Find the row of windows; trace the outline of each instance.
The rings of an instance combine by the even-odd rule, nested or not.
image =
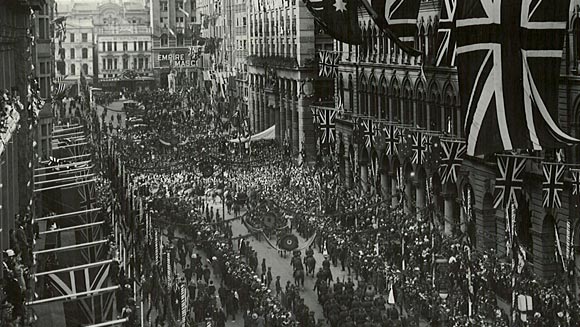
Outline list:
[[[296,41],[294,38],[293,41],[290,45],[290,40],[287,41],[287,43],[261,44],[262,43],[255,44],[251,40],[250,49],[250,55],[267,56],[276,56],[291,57],[296,57],[297,53],[297,46]]]
[[[81,33],[81,42],[88,42],[88,33]],[[69,42],[73,43],[76,42],[75,39],[75,33],[70,33]]]
[[[161,45],[162,46],[166,47],[169,46],[169,36],[166,34],[162,34],[160,39]],[[184,36],[182,33],[178,33],[175,38],[176,40],[176,45],[179,46],[184,46]]]
[[[86,48],[82,48],[81,51],[81,58],[83,59],[87,59],[88,57],[88,49]],[[76,59],[76,50],[73,48],[72,47],[69,51],[69,59]]]
[[[71,63],[69,72],[68,74],[73,76],[77,74],[76,67],[76,65]],[[88,64],[82,64],[82,72],[84,75],[88,75],[89,73],[89,71]],[[79,73],[81,73],[80,71]]]
[[[450,91],[445,93],[443,100],[437,90],[432,90],[428,98],[423,86],[418,87],[414,95],[409,84],[405,85],[402,89],[396,84],[389,87],[383,79],[378,85],[373,77],[369,83],[363,75],[358,81],[358,91],[354,88],[352,76],[349,75],[347,89],[344,83],[343,76],[339,75],[339,95],[345,100],[345,109],[357,114],[398,123],[407,124],[431,130],[443,132],[461,137],[463,132],[461,126],[462,117],[454,94]],[[355,106],[355,91],[359,102]]]
[[[142,57],[138,58],[133,58],[132,65],[130,68],[129,63],[130,62],[128,58],[122,58],[121,62],[122,64],[121,69],[125,70],[129,69],[138,70],[149,69],[149,57]],[[119,69],[118,60],[117,58],[102,58],[102,70],[115,70]]]
[[[120,43],[122,48],[123,53],[124,52],[131,51],[148,51],[149,46],[149,42],[147,41],[133,41],[132,44],[132,48],[133,49],[129,50],[129,46],[131,43],[126,41],[122,42],[114,42],[108,41],[110,42],[102,42],[101,44],[101,48],[103,52],[107,51],[111,52],[112,51],[118,51],[118,43]]]

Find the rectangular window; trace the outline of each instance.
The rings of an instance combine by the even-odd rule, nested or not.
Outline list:
[[[107,69],[106,66],[107,68],[106,64],[106,60],[104,57],[102,60],[102,66],[103,70]]]
[[[117,59],[114,59],[114,63],[113,61],[114,65],[114,69],[117,70]]]
[[[114,51],[117,51],[117,42],[114,42]]]
[[[143,43],[144,42],[140,41],[138,43],[138,49],[139,51],[143,51],[144,45],[143,47]]]
[[[143,69],[143,65],[144,61],[143,58],[139,58],[138,61],[138,67],[141,71]]]
[[[39,18],[39,26],[38,33],[39,39],[48,39],[48,30],[47,26],[48,22],[48,18]]]
[[[135,40],[133,45],[134,47],[133,46],[133,51],[137,51],[138,46],[137,48],[137,43]]]
[[[124,41],[123,44],[123,50],[124,52],[128,51],[128,42]]]
[[[160,1],[160,10],[163,12],[167,12],[168,10],[168,2],[166,1]]]
[[[123,62],[123,68],[124,70],[128,69],[128,59],[125,59],[124,57]]]
[[[75,59],[75,50],[76,49],[72,48],[70,50],[70,59]]]
[[[39,79],[41,96],[42,98],[46,98],[49,97],[50,87],[50,77],[40,77]]]
[[[147,69],[149,68],[149,58],[147,57],[146,56],[145,61],[144,68]]]
[[[110,51],[108,52],[112,51],[112,42],[107,42],[107,51]]]
[[[145,50],[146,51],[148,51],[148,42],[144,42]]]
[[[75,37],[74,33],[70,33],[70,41],[71,43],[75,42]]]
[[[86,33],[82,33],[81,38],[82,36],[82,42],[88,42],[88,34]]]
[[[88,57],[88,50],[87,48],[83,48],[82,51],[82,57],[83,59],[87,59]]]
[[[107,60],[107,69],[110,70],[112,69],[113,63],[112,59],[110,58],[108,59]]]

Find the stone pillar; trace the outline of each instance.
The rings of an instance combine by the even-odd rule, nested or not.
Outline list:
[[[417,219],[421,219],[422,212],[425,207],[425,184],[426,182],[424,178],[422,177],[417,176],[417,179],[415,191],[416,201]]]
[[[454,207],[455,195],[453,194],[444,194],[444,207],[445,231],[444,231],[447,236],[452,235],[454,227],[455,220],[454,217]]]
[[[380,193],[384,200],[390,196],[391,186],[388,173],[385,171],[381,171],[380,173],[381,183],[380,181],[381,189],[381,193]]]
[[[298,125],[299,153],[303,150],[307,161],[315,159],[316,153],[316,144],[314,127],[312,123],[312,113],[310,110],[310,105],[313,99],[308,98],[303,95],[300,95],[297,100],[298,121]]]
[[[300,148],[299,143],[299,130],[297,102],[297,93],[296,84],[293,80],[291,83],[291,98],[290,96],[291,102],[292,134],[292,147],[294,153],[298,153]]]
[[[365,194],[369,192],[368,173],[368,165],[365,163],[361,163],[360,167],[360,171],[361,181],[360,181],[362,189]]]
[[[352,169],[350,161],[348,158],[346,158],[344,168],[345,166],[345,185],[347,189],[351,189],[352,187],[351,178],[352,180]]]
[[[280,80],[278,84],[278,96],[279,94],[278,101],[279,106],[278,108],[279,112],[278,113],[278,117],[276,125],[276,133],[280,144],[284,143],[286,124],[286,104],[285,97],[286,93],[284,80]]]
[[[404,212],[407,213],[411,213],[412,209],[413,195],[413,184],[411,178],[407,177],[407,181],[404,181],[405,185],[405,208]]]
[[[399,203],[399,196],[398,191],[399,193],[397,182],[397,175],[395,174],[391,174],[391,203],[392,207],[396,207]]]

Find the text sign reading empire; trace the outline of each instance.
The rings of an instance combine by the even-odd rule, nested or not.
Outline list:
[[[157,59],[159,67],[180,67],[184,68],[189,67],[196,67],[197,60],[196,56],[189,53],[166,53],[164,54],[158,54]]]

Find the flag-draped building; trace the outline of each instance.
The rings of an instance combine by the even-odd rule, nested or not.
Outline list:
[[[287,138],[295,150],[330,148],[348,187],[359,186],[370,194],[379,194],[397,204],[403,196],[421,209],[431,206],[440,220],[442,231],[448,235],[467,233],[474,248],[509,253],[506,231],[505,207],[514,205],[519,221],[519,243],[537,276],[548,278],[559,271],[558,248],[575,249],[568,257],[580,255],[574,244],[580,244],[577,206],[580,202],[577,189],[579,153],[576,146],[580,132],[577,127],[580,107],[580,85],[577,78],[580,58],[578,1],[572,1],[571,9],[564,5],[552,6],[550,2],[462,1],[367,1],[368,8],[350,1],[273,2],[272,6],[249,6],[250,55],[248,59],[249,95],[248,106],[253,130],[258,132],[276,124],[277,137],[282,143]],[[319,95],[328,90],[327,79],[335,86],[332,98],[324,99]],[[470,211],[465,210],[463,193],[471,195]],[[318,62],[318,69],[309,70],[311,61]],[[356,16],[347,10],[354,5]],[[520,35],[511,41],[507,35]]]

